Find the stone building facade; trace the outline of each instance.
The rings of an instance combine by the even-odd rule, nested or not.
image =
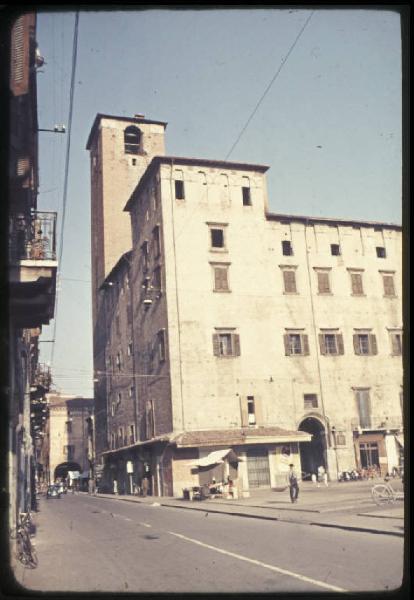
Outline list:
[[[49,481],[53,482],[60,477],[66,478],[68,471],[78,471],[86,479],[91,473],[93,458],[88,422],[93,414],[93,399],[49,393],[47,399],[49,414],[47,432]]]
[[[100,286],[102,296],[122,297],[107,290],[128,288],[115,309],[126,314],[117,335],[106,336],[104,352],[111,362],[131,339],[131,360],[117,369],[134,393],[119,404],[119,421],[109,414],[113,399],[106,393],[106,448],[100,454],[113,477],[123,478],[127,461],[133,461],[137,482],[147,472],[154,493],[180,495],[183,487],[196,485],[204,476],[196,464],[200,458],[230,447],[239,458],[235,466],[241,489],[276,485],[284,479],[288,463],[293,461],[306,478],[322,464],[332,477],[345,468],[378,466],[383,474],[399,464],[402,427],[402,387],[401,228],[396,225],[274,214],[269,212],[265,175],[267,166],[158,155],[154,156],[132,190],[124,210],[130,214],[131,249],[125,247]],[[119,139],[111,142],[115,161],[125,161],[128,154],[124,133],[129,123],[114,117]],[[87,146],[104,139],[105,120],[101,119],[99,131],[96,120]],[[113,330],[113,318],[96,321],[100,329]],[[104,386],[116,385],[116,377],[106,368]],[[135,417],[135,439],[124,436]],[[94,252],[93,259],[97,266],[105,252]],[[115,189],[118,176],[115,168],[110,172]],[[145,135],[141,136],[141,151],[146,157]],[[104,347],[95,345],[95,357],[101,355]],[[114,229],[114,217],[103,226]],[[92,183],[92,207],[97,184]]]

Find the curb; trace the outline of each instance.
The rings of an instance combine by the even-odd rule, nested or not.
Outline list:
[[[323,523],[311,521],[303,521],[295,519],[285,519],[272,516],[259,515],[250,513],[232,512],[223,511],[206,507],[185,506],[165,503],[160,502],[155,505],[170,508],[175,508],[187,510],[191,510],[208,513],[242,517],[247,518],[282,522],[287,523],[307,525],[361,532],[388,535],[399,537],[404,537],[404,532],[391,531],[366,527],[340,524],[334,523]],[[152,506],[151,503],[126,497],[127,498],[102,495],[95,496],[106,499],[115,499],[127,502],[137,503]]]

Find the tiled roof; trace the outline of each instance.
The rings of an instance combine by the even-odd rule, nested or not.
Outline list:
[[[310,436],[306,432],[285,430],[279,427],[259,427],[257,428],[229,429],[223,430],[210,430],[186,432],[177,435],[171,438],[171,442],[179,446],[189,446],[230,445],[254,443],[272,443],[294,441],[308,441]]]

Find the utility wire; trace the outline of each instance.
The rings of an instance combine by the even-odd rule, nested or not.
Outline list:
[[[310,21],[315,11],[312,11],[305,23],[302,27],[297,36],[286,55],[283,59],[278,69],[262,95],[256,105],[242,129],[236,140],[229,151],[224,160],[227,160],[240,140],[246,129],[256,113],[260,105],[271,88],[296,45]]]
[[[78,36],[79,10],[75,14],[75,19],[72,54],[72,68],[70,92],[69,112],[67,134],[67,142],[65,166],[65,173],[63,194],[62,215],[62,221],[60,235],[60,239],[58,259],[58,272],[57,276],[59,282],[61,268],[61,264],[63,249],[64,232],[66,212],[68,184],[68,178],[70,159],[70,152],[71,134],[74,98],[75,80],[77,58]],[[57,284],[54,322],[52,339],[56,341],[56,326],[58,314],[59,300],[59,287]],[[51,365],[53,365],[54,352],[55,348],[55,344],[53,342],[51,354]]]

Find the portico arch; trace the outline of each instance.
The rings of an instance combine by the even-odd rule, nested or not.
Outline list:
[[[75,462],[63,462],[65,463],[61,463],[55,468],[54,475],[55,482],[57,478],[67,479],[68,473],[68,471],[76,471],[81,472],[82,470],[79,464]]]
[[[300,452],[302,473],[305,473],[304,479],[310,479],[312,473],[317,474],[318,467],[322,465],[327,470],[326,451],[326,436],[324,424],[317,417],[306,417],[300,424],[298,429],[311,434],[313,439],[309,442],[302,442],[300,445]]]

